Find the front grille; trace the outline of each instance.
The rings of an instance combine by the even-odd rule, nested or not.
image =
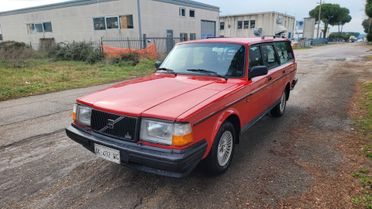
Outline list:
[[[91,127],[95,132],[125,140],[137,141],[137,123],[138,119],[136,118],[124,116],[117,115],[96,110],[92,110],[91,121]]]

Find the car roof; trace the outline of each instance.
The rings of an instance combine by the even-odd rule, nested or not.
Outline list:
[[[197,40],[178,43],[179,44],[199,43],[230,43],[246,45],[250,45],[260,43],[274,42],[281,41],[290,41],[286,38],[282,38],[264,37],[262,37],[257,38],[214,38]]]

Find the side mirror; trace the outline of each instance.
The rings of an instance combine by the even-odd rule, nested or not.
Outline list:
[[[251,79],[255,77],[266,75],[268,74],[268,67],[266,66],[255,66],[250,70],[249,75],[249,79]]]
[[[158,70],[162,63],[162,61],[159,61],[159,60],[155,62],[155,68]]]

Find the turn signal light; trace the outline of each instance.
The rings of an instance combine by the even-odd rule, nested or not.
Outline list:
[[[172,145],[177,146],[179,147],[184,146],[192,142],[193,140],[193,138],[192,133],[189,133],[189,134],[181,136],[177,136],[173,135],[172,140]]]

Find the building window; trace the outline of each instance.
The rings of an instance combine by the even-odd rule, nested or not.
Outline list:
[[[242,29],[243,22],[242,21],[238,21],[237,24],[237,29]]]
[[[255,20],[251,20],[250,23],[250,27],[251,29],[255,28]]]
[[[50,22],[42,22],[44,23],[39,23],[33,24],[35,23],[26,24],[27,32],[29,34],[36,33],[51,32],[53,31],[52,27],[52,23]]]
[[[3,36],[4,35],[0,34],[0,41],[3,41]]]
[[[35,28],[35,24],[28,24],[26,25],[27,29],[27,33],[30,34],[35,33],[36,32]]]
[[[183,41],[187,41],[188,39],[188,34],[186,33],[180,33],[180,41],[182,42]]]
[[[35,24],[35,26],[36,32],[41,33],[43,32],[43,24],[39,23],[37,24]]]
[[[224,22],[220,22],[220,30],[224,30],[225,26],[225,23]]]
[[[93,18],[94,28],[94,30],[105,30],[106,28],[105,18],[104,17],[101,17],[97,18]]]
[[[244,29],[248,29],[249,27],[249,21],[245,21],[243,22],[244,28]]]
[[[190,40],[196,40],[196,33],[190,33]]]
[[[107,29],[117,29],[119,28],[119,24],[118,17],[106,17],[106,23]]]
[[[53,30],[52,31],[52,26],[51,22],[44,22],[43,25],[44,32],[52,32]]]
[[[191,17],[195,17],[195,10],[190,10],[189,13],[190,18]]]
[[[134,28],[133,21],[133,15],[126,15],[124,16],[120,16],[120,28],[123,29],[132,29]]]
[[[179,11],[179,15],[182,16],[186,16],[186,9],[184,8],[180,8]]]

